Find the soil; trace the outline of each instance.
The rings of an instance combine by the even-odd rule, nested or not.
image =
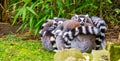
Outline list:
[[[27,28],[23,31],[16,32],[17,30],[20,26],[20,23],[19,25],[15,25],[11,26],[13,25],[9,23],[0,22],[0,37],[5,37],[6,35],[13,34],[21,34],[21,35],[26,33],[27,31],[28,33],[28,28]]]
[[[0,37],[4,37],[9,34],[16,34],[18,36],[23,37],[25,37],[23,35],[26,35],[27,32],[27,36],[30,36],[31,39],[31,35],[28,34],[28,28],[26,28],[24,32],[20,31],[21,32],[16,32],[16,31],[19,27],[21,25],[16,25],[12,26],[12,25],[8,23],[4,23],[0,22]],[[106,34],[106,40],[112,42],[118,41],[118,37],[120,32],[120,25],[116,24],[118,25],[114,24],[112,24],[108,23],[107,28],[108,28]],[[33,34],[32,37],[34,36]],[[29,38],[30,37],[28,37],[28,38]],[[22,35],[22,36],[21,36],[21,35]]]

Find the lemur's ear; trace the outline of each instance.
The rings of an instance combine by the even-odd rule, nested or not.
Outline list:
[[[90,15],[86,14],[85,17],[88,17]]]
[[[76,13],[75,16],[78,16]]]

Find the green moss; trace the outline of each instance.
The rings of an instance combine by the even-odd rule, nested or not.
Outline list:
[[[16,37],[10,37],[12,36],[8,37],[4,39],[0,38],[0,61],[53,61],[54,52],[52,52],[45,50],[42,48],[42,44],[38,41],[34,40],[23,40]]]
[[[112,44],[111,48],[110,49],[110,60],[112,61],[116,61],[120,60],[120,45],[116,44]]]
[[[91,61],[109,61],[110,60],[109,55],[109,51],[105,50],[93,50],[92,52],[93,60]]]
[[[55,54],[54,57],[54,61],[72,61],[85,60],[85,58],[82,53],[79,53],[81,52],[77,49],[67,49],[60,51]]]

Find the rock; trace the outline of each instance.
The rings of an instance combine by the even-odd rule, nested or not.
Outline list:
[[[93,50],[92,53],[92,57],[93,57],[92,61],[110,61],[110,58],[109,51],[105,50]]]
[[[58,52],[54,55],[54,61],[86,61],[86,58],[84,56],[78,49],[73,48],[71,49],[65,49]]]

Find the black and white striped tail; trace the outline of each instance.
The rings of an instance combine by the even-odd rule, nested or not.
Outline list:
[[[83,34],[88,35],[86,34],[96,35],[97,36],[100,32],[101,31],[97,28],[93,26],[80,26],[82,27],[77,27],[69,31],[63,33],[63,36],[64,40],[68,42],[69,44],[71,40],[77,36]]]
[[[100,33],[97,37],[96,35],[96,43],[97,45],[96,50],[100,49],[101,46],[103,50],[104,49],[105,49],[106,44],[105,41],[105,34],[106,30],[107,30],[105,21],[102,19],[96,16],[92,16],[91,18],[93,22],[93,23],[96,27],[100,29]]]

